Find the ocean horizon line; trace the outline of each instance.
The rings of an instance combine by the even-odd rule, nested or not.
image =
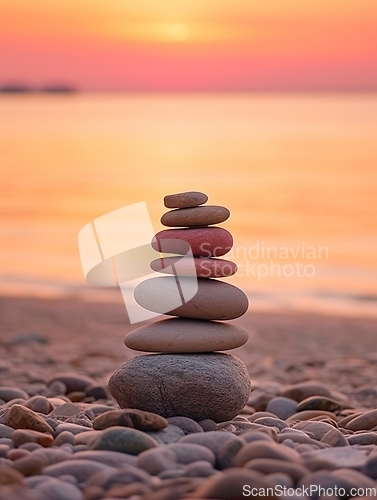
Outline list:
[[[190,88],[168,88],[164,89],[158,88],[135,88],[113,89],[85,89],[69,85],[55,85],[37,86],[0,84],[0,95],[52,95],[61,94],[73,96],[77,94],[87,94],[91,95],[102,94],[176,94],[203,94],[207,95],[232,94],[308,94],[313,95],[317,94],[322,95],[327,94],[332,95],[377,94],[377,88],[327,88],[323,87],[315,88],[246,88],[221,88],[217,89],[201,88],[194,89]]]

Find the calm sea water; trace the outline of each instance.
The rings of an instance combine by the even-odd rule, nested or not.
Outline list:
[[[317,309],[330,312],[377,314],[377,95],[273,95],[269,94],[207,95],[115,95],[40,96],[0,97],[0,294],[46,295],[102,293],[101,298],[115,301],[116,292],[109,290],[94,291],[84,282],[77,247],[77,235],[81,227],[100,215],[137,201],[146,201],[156,230],[162,229],[158,220],[164,211],[162,199],[165,194],[193,189],[208,192],[210,203],[228,206],[233,216],[223,225],[234,234],[235,246],[231,256],[239,264],[240,272],[230,281],[248,291],[252,308]]]

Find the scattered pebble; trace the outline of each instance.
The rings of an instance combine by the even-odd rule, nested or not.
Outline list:
[[[10,407],[5,416],[5,424],[16,429],[30,429],[36,431],[43,432],[47,432],[51,434],[54,432],[50,425],[45,422],[45,420],[36,413],[29,409],[24,406],[15,403],[12,407]]]

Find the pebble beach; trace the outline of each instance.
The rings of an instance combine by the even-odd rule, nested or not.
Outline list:
[[[230,421],[218,422],[208,419],[198,422],[185,417],[164,418],[157,414],[120,408],[108,391],[107,384],[110,376],[123,362],[138,354],[123,345],[124,336],[131,330],[122,302],[105,303],[83,302],[73,299],[45,299],[14,297],[1,297],[0,305],[0,499],[87,500],[126,498],[138,499],[243,498],[250,496],[277,498],[374,497],[377,489],[377,352],[375,346],[376,318],[342,317],[293,312],[279,313],[249,313],[231,323],[249,330],[249,342],[231,352],[245,363],[251,380],[251,392],[246,406]]]

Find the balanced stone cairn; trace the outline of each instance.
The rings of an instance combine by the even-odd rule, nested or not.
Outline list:
[[[231,213],[225,207],[205,205],[209,197],[199,192],[187,192],[165,196],[164,205],[171,210],[164,214],[161,219],[162,224],[173,229],[163,230],[156,234],[151,246],[157,251],[180,255],[156,259],[151,264],[152,269],[161,273],[177,274],[173,276],[155,277],[144,281],[135,288],[135,301],[145,309],[178,317],[158,321],[136,329],[125,337],[125,345],[134,350],[156,353],[135,357],[123,364],[109,379],[109,389],[121,408],[133,408],[156,413],[164,417],[183,416],[199,421],[209,418],[216,422],[228,421],[238,415],[247,402],[250,392],[250,380],[246,367],[237,357],[217,351],[234,349],[244,344],[248,338],[247,331],[238,326],[220,321],[234,319],[244,314],[248,307],[248,299],[242,291],[233,285],[214,279],[230,276],[238,270],[236,264],[227,260],[216,258],[225,254],[233,247],[232,235],[224,228],[212,226],[228,219]],[[177,292],[177,284],[182,280],[194,280],[197,290],[194,297],[166,313],[166,301]],[[192,257],[187,257],[187,248],[191,248]]]

